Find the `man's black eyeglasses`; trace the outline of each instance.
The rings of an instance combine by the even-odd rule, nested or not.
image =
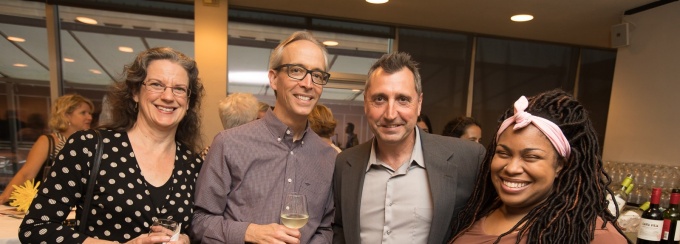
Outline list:
[[[287,69],[287,75],[291,78],[300,81],[304,79],[307,74],[311,74],[312,82],[319,85],[326,85],[330,77],[330,74],[326,72],[314,70],[309,70],[305,68],[300,65],[294,64],[281,64],[273,69],[278,71],[285,66]]]

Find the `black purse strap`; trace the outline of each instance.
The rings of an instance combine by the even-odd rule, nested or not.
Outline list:
[[[99,167],[101,162],[103,147],[102,137],[99,130],[94,129],[95,135],[97,138],[97,144],[95,152],[95,156],[94,160],[90,174],[90,178],[88,182],[87,191],[85,197],[83,206],[83,210],[81,214],[79,225],[79,231],[85,234],[87,217],[88,217],[91,203],[93,197],[93,193],[97,176],[99,171]]]
[[[49,163],[53,162],[53,156],[55,144],[54,139],[51,134],[48,134],[44,135],[48,138],[49,146],[49,150],[47,154],[47,159]],[[51,166],[53,165],[49,165],[47,166]]]

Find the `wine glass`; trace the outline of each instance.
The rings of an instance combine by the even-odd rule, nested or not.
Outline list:
[[[298,193],[291,193],[286,196],[281,212],[281,221],[284,226],[295,229],[298,229],[302,227],[306,224],[308,220],[308,214],[306,196]]]
[[[171,240],[177,240],[179,236],[179,229],[181,228],[181,224],[177,225],[179,224],[175,221],[170,219],[156,219],[152,225],[149,234],[157,233],[160,234],[164,234],[168,236],[171,236]]]

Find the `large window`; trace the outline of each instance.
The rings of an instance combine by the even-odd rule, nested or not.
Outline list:
[[[433,133],[441,134],[446,123],[455,117],[465,115],[467,102],[470,53],[470,36],[461,34],[419,30],[403,28],[399,30],[398,49],[411,54],[412,58],[419,64],[423,90],[423,98],[422,113],[428,116],[432,124]]]

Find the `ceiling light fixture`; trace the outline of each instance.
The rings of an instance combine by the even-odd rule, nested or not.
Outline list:
[[[336,41],[328,40],[329,41],[324,41],[323,44],[327,46],[336,46],[340,44]]]
[[[133,48],[124,46],[119,46],[118,49],[119,51],[128,53],[132,53],[134,51]]]
[[[100,71],[96,69],[90,69],[89,71],[94,74],[101,74],[101,71]]]
[[[512,21],[519,22],[524,22],[532,20],[534,17],[534,16],[526,14],[518,14],[520,15],[515,15],[510,18]]]
[[[74,62],[74,59],[68,58],[64,58],[64,62],[69,62],[70,63]]]
[[[20,63],[16,63],[12,65],[15,67],[27,67],[27,65],[25,64]]]
[[[359,92],[362,90],[358,89],[353,89],[350,91],[355,92]]]
[[[25,42],[25,39],[23,38],[12,36],[8,36],[7,39],[14,42]]]
[[[366,0],[366,2],[374,4],[382,4],[387,2],[390,0]]]
[[[76,21],[82,23],[86,24],[95,25],[99,23],[94,19],[88,17],[84,17],[80,16],[78,17],[76,17]]]

